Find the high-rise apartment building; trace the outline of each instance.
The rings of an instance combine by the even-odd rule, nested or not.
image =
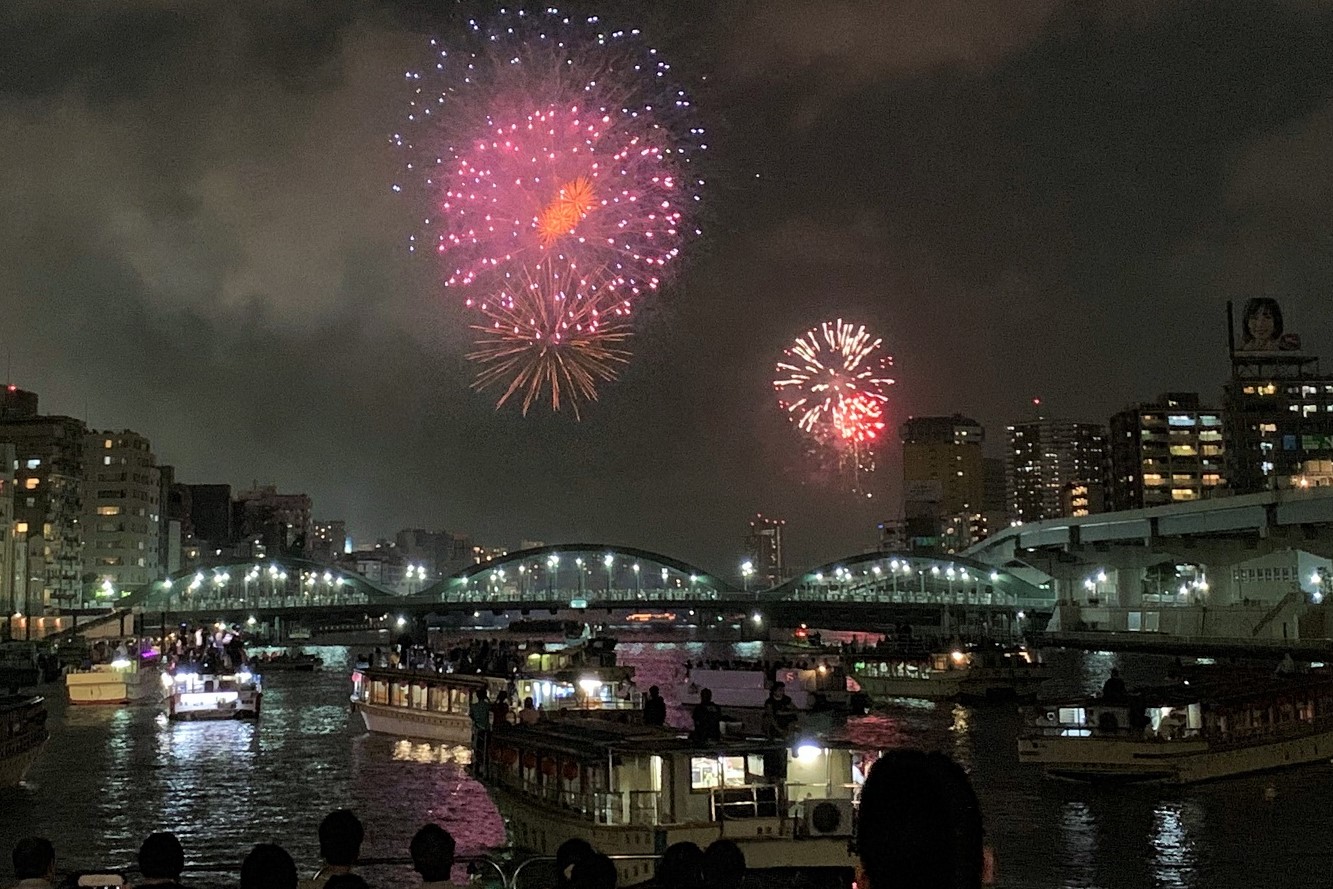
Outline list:
[[[14,506],[15,452],[13,444],[0,443],[0,633],[4,633],[9,626],[9,616],[19,610],[15,596],[16,582],[22,575],[18,568],[16,555],[26,550],[18,544],[18,537],[15,531]]]
[[[15,610],[37,615],[58,604],[70,605],[79,601],[82,593],[82,513],[85,426],[82,421],[66,416],[42,416],[37,413],[37,395],[6,387],[7,408],[0,420],[0,442],[14,446],[13,532],[16,537],[14,599],[19,604]]]
[[[1224,387],[1223,408],[1225,419],[1225,475],[1229,488],[1239,495],[1299,484],[1308,464],[1333,459],[1333,375],[1320,372],[1318,358],[1297,352],[1253,353],[1236,351],[1232,357],[1232,375]]]
[[[1109,507],[1114,510],[1131,509],[1199,500],[1215,496],[1225,490],[1224,418],[1220,410],[1201,405],[1198,393],[1166,393],[1155,402],[1131,406],[1113,416],[1110,423],[1111,469],[1108,493]]]
[[[1094,504],[1105,488],[1107,460],[1106,427],[1096,424],[1040,418],[1008,427],[1008,459],[1007,486],[1009,494],[1011,521],[1026,522],[1061,517],[1070,499],[1067,486],[1084,486],[1097,495],[1084,495],[1087,504]]]
[[[786,520],[756,514],[749,522],[748,532],[745,541],[745,549],[753,574],[746,580],[755,585],[777,586],[787,578],[783,535]]]
[[[956,414],[951,416],[915,417],[906,421],[900,430],[903,446],[903,488],[906,534],[911,548],[955,551],[986,535],[983,508],[986,487],[983,454],[984,428],[975,420]]]
[[[161,578],[161,477],[148,438],[131,430],[93,431],[84,434],[83,569],[93,588],[85,590],[85,599],[104,600],[117,598],[127,590],[144,585]]]

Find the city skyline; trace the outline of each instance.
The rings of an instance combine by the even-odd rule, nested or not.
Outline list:
[[[423,40],[457,26],[412,4],[286,4],[259,18],[246,6],[175,11],[150,4],[21,4],[5,50],[18,62],[0,86],[0,120],[14,132],[14,160],[0,175],[15,211],[0,227],[0,284],[13,322],[4,341],[12,382],[41,394],[43,410],[142,433],[185,482],[268,482],[310,493],[321,516],[345,517],[359,538],[416,526],[467,529],[477,540],[602,540],[680,554],[721,571],[741,558],[740,522],[757,511],[787,518],[791,562],[813,564],[873,544],[875,522],[898,510],[899,445],[891,434],[880,456],[875,500],[857,504],[810,469],[770,393],[771,356],[818,318],[835,315],[877,329],[896,365],[885,418],[891,432],[910,416],[964,413],[986,426],[994,454],[1003,426],[1031,415],[1035,395],[1049,416],[1097,422],[1166,391],[1193,391],[1215,404],[1227,375],[1225,300],[1275,295],[1314,355],[1333,333],[1321,288],[1333,267],[1323,162],[1333,138],[1328,10],[1278,2],[1213,9],[1204,20],[1187,4],[1145,13],[1128,4],[1095,14],[1052,3],[1005,3],[979,18],[948,5],[832,6],[814,34],[802,4],[677,5],[695,16],[603,3],[606,19],[647,30],[697,89],[701,116],[714,132],[701,236],[679,277],[642,317],[633,363],[576,425],[565,415],[498,413],[468,390],[466,326],[440,295],[436,271],[401,248],[410,220],[388,190],[396,160],[386,141],[406,101],[401,72],[419,59]]]

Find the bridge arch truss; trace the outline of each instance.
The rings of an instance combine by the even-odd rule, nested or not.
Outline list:
[[[804,601],[821,604],[928,604],[970,606],[1017,611],[1027,607],[1049,607],[1052,594],[1007,571],[960,556],[929,557],[908,554],[868,553],[832,562],[790,580],[763,595],[782,602]]]

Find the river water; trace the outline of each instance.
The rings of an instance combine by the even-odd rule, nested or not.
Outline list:
[[[316,828],[324,813],[336,807],[353,808],[367,827],[363,856],[402,858],[413,832],[427,820],[441,823],[456,837],[460,853],[482,853],[505,844],[504,825],[484,789],[467,775],[454,750],[367,734],[348,708],[348,651],[324,647],[325,672],[274,674],[266,680],[263,718],[253,723],[168,723],[156,706],[68,708],[58,686],[47,689],[52,739],[20,789],[0,791],[0,845],[5,857],[16,838],[37,833],[55,841],[61,870],[130,867],[139,844],[149,832],[168,828],[180,836],[192,865],[189,882],[204,886],[234,884],[242,856],[256,842],[278,842],[292,853],[304,873],[318,867]],[[1177,789],[1095,788],[1046,780],[1016,757],[1017,714],[1011,706],[901,705],[850,720],[842,732],[867,747],[917,746],[947,751],[971,771],[984,810],[988,837],[997,854],[1000,887],[1215,889],[1326,886],[1333,880],[1333,843],[1328,841],[1333,804],[1333,766],[1325,764]],[[670,698],[687,658],[755,655],[754,645],[626,642],[618,649],[623,661],[637,666],[639,685],[658,684]],[[1098,688],[1112,666],[1119,666],[1131,685],[1163,678],[1164,660],[1054,651],[1046,659],[1057,668],[1056,693]],[[371,886],[416,885],[417,879],[403,866],[368,871]],[[671,721],[682,725],[686,713],[673,707]]]

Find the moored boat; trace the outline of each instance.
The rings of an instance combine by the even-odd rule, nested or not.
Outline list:
[[[476,771],[505,815],[516,847],[549,856],[567,839],[581,837],[605,854],[650,856],[616,862],[622,887],[644,882],[654,873],[651,857],[677,842],[690,841],[704,846],[721,837],[735,841],[744,853],[748,871],[769,879],[788,869],[800,869],[806,879],[819,870],[850,886],[855,860],[850,845],[861,770],[852,749],[809,743],[790,749],[781,742],[750,738],[731,738],[700,744],[670,729],[585,721],[556,721],[492,731],[484,757],[477,756]]]
[[[1047,701],[1024,710],[1024,724],[1018,743],[1020,761],[1038,764],[1051,777],[1088,781],[1183,784],[1325,760],[1333,758],[1333,675],[1324,672],[1288,677],[1237,676],[1224,679],[1143,689],[1123,697],[1097,697]]]
[[[164,672],[161,676],[165,691],[168,719],[176,720],[258,719],[262,698],[262,679],[247,668],[242,668],[232,673],[202,673],[183,669],[174,673]]]
[[[156,669],[139,664],[128,658],[118,658],[109,663],[92,665],[86,669],[72,670],[65,675],[65,686],[70,703],[79,705],[94,704],[120,704],[149,699],[157,690]]]
[[[1023,646],[996,645],[955,646],[946,650],[934,650],[893,645],[864,649],[846,655],[851,677],[871,699],[913,698],[931,700],[1007,700],[1034,698],[1050,674],[1035,651]]]
[[[690,706],[698,703],[702,689],[710,689],[714,703],[727,710],[758,710],[764,708],[774,682],[782,682],[795,710],[806,712],[864,710],[858,691],[849,686],[847,673],[832,657],[824,662],[800,667],[784,666],[768,668],[758,663],[745,663],[738,665],[690,667],[678,690],[678,697],[682,704]]]
[[[49,735],[45,725],[47,714],[43,697],[34,695],[12,694],[0,694],[0,788],[17,786],[39,754]]]
[[[453,744],[471,744],[472,726],[469,711],[478,691],[484,690],[492,703],[503,693],[507,696],[511,714],[527,697],[533,698],[535,706],[547,716],[576,713],[633,717],[641,713],[641,700],[632,684],[633,668],[614,665],[613,642],[593,642],[571,646],[553,645],[527,650],[512,671],[504,674],[438,669],[425,657],[414,667],[360,665],[353,673],[352,707],[362,716],[368,731]]]

